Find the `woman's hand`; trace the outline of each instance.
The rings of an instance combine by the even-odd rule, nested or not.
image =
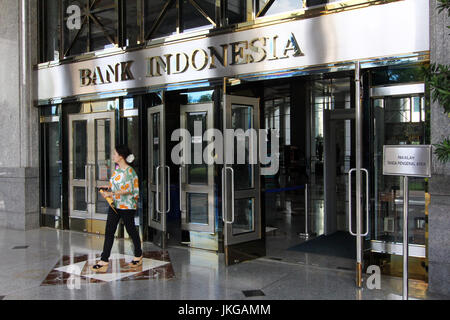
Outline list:
[[[101,193],[101,194],[104,198],[113,197],[114,194],[111,192],[104,191],[102,192]]]

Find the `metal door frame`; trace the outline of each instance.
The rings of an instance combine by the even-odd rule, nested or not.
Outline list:
[[[165,122],[165,109],[163,104],[148,109],[148,116],[147,120],[148,124],[148,141],[149,145],[148,152],[148,204],[149,226],[157,230],[165,232],[167,231],[167,226],[166,219],[167,215],[170,210],[170,189],[167,193],[168,184],[170,187],[170,168],[166,164],[166,145]],[[156,171],[158,181],[154,183],[153,170],[153,149],[154,141],[152,116],[155,114],[160,114],[159,123],[159,139],[158,143],[160,150],[160,160],[159,165]],[[161,216],[161,220],[160,222],[153,220],[153,201],[152,192],[155,192],[155,209]],[[166,180],[166,171],[168,168],[169,175]],[[161,198],[157,198],[158,194],[161,194]],[[160,174],[162,170],[164,174]],[[166,202],[168,198],[169,203]]]
[[[103,185],[100,180],[93,183],[91,177],[96,177],[95,148],[95,120],[100,119],[110,119],[110,140],[111,138],[110,155],[111,161],[115,146],[115,121],[114,112],[98,112],[100,113],[82,114],[73,114],[69,115],[69,218],[73,218],[87,220],[106,220],[108,215],[96,213],[96,205],[95,200],[96,190],[99,185]],[[85,180],[73,180],[73,161],[74,156],[73,151],[73,121],[82,121],[85,120],[87,125],[87,163],[85,167]],[[87,195],[87,211],[82,211],[74,210],[73,205],[74,196],[73,191],[73,187],[85,187],[85,195]]]
[[[227,171],[232,171],[232,188],[234,188],[234,172],[231,166],[225,162],[224,168],[222,174],[222,188],[226,191],[222,193],[223,212],[222,215],[224,222],[224,240],[225,246],[237,244],[261,239],[261,217],[260,176],[260,163],[252,165],[253,188],[245,190],[232,190],[232,201],[231,206],[229,206],[227,193],[228,189],[228,180]],[[223,129],[231,129],[232,105],[237,104],[253,107],[253,124],[252,128],[257,131],[256,147],[257,153],[256,158],[259,153],[259,147],[258,143],[260,124],[260,99],[240,96],[224,95],[223,110],[224,114],[223,121]],[[243,199],[254,198],[253,215],[253,230],[255,231],[234,235],[233,233],[234,211],[234,200]],[[231,208],[232,220],[227,220],[230,215],[229,209]],[[226,143],[224,141],[224,149],[227,150]],[[224,151],[224,161],[226,159]]]
[[[198,185],[186,184],[187,180],[186,159],[183,159],[183,162],[179,169],[180,181],[180,204],[182,223],[182,230],[215,233],[215,212],[216,208],[215,203],[215,194],[214,173],[215,165],[208,165],[208,185]],[[208,194],[208,224],[189,223],[186,218],[188,218],[187,193],[193,193]],[[214,128],[214,104],[212,103],[208,103],[189,105],[184,105],[180,106],[180,129],[187,129],[187,120],[186,113],[207,112],[207,126],[206,130]],[[187,139],[183,135],[183,143],[187,143]],[[185,150],[187,149],[185,144]]]

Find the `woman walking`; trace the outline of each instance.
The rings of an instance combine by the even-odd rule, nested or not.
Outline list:
[[[117,145],[113,156],[113,160],[118,166],[110,180],[109,188],[107,192],[102,192],[103,197],[113,199],[114,209],[110,207],[108,214],[105,233],[105,238],[103,250],[101,258],[91,269],[96,272],[106,272],[108,268],[109,259],[114,240],[114,236],[120,219],[124,222],[126,230],[132,239],[134,246],[134,259],[130,262],[129,266],[133,268],[142,265],[143,255],[141,247],[141,243],[139,234],[136,229],[134,221],[134,217],[136,213],[139,194],[139,183],[137,175],[135,171],[130,165],[134,162],[134,157],[127,146],[123,145]]]

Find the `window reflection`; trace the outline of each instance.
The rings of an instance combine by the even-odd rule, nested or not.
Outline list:
[[[267,0],[260,0],[255,2],[257,6],[255,11],[257,16],[265,16],[283,13],[285,12],[294,11],[302,8],[303,4],[303,0],[277,0],[273,1]]]
[[[63,0],[62,4],[63,6],[62,10],[65,14],[63,27],[64,39],[64,56],[68,56],[93,51],[100,50],[113,47],[118,44],[117,34],[118,16],[118,9],[114,0]],[[81,11],[81,21],[80,29],[69,25],[74,18],[72,12],[66,13],[69,6],[77,6]]]
[[[230,0],[228,1],[227,14],[227,24],[234,24],[242,22],[245,22],[247,19],[247,1],[237,0]]]
[[[214,23],[215,10],[215,0],[195,0],[194,2],[187,0],[183,0],[183,7],[182,11],[183,15],[183,29],[186,30],[193,29],[210,25],[212,20]]]
[[[177,21],[177,10],[175,5],[176,1],[154,0],[144,0],[144,20],[145,40],[166,36],[176,33]]]

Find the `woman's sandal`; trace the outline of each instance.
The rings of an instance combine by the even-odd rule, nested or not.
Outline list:
[[[95,264],[95,265],[91,267],[91,270],[97,273],[106,273],[106,272],[108,269],[109,264],[102,265],[98,263]]]
[[[135,258],[127,265],[131,268],[135,268],[141,266],[143,262],[143,256],[139,257],[141,258]]]

